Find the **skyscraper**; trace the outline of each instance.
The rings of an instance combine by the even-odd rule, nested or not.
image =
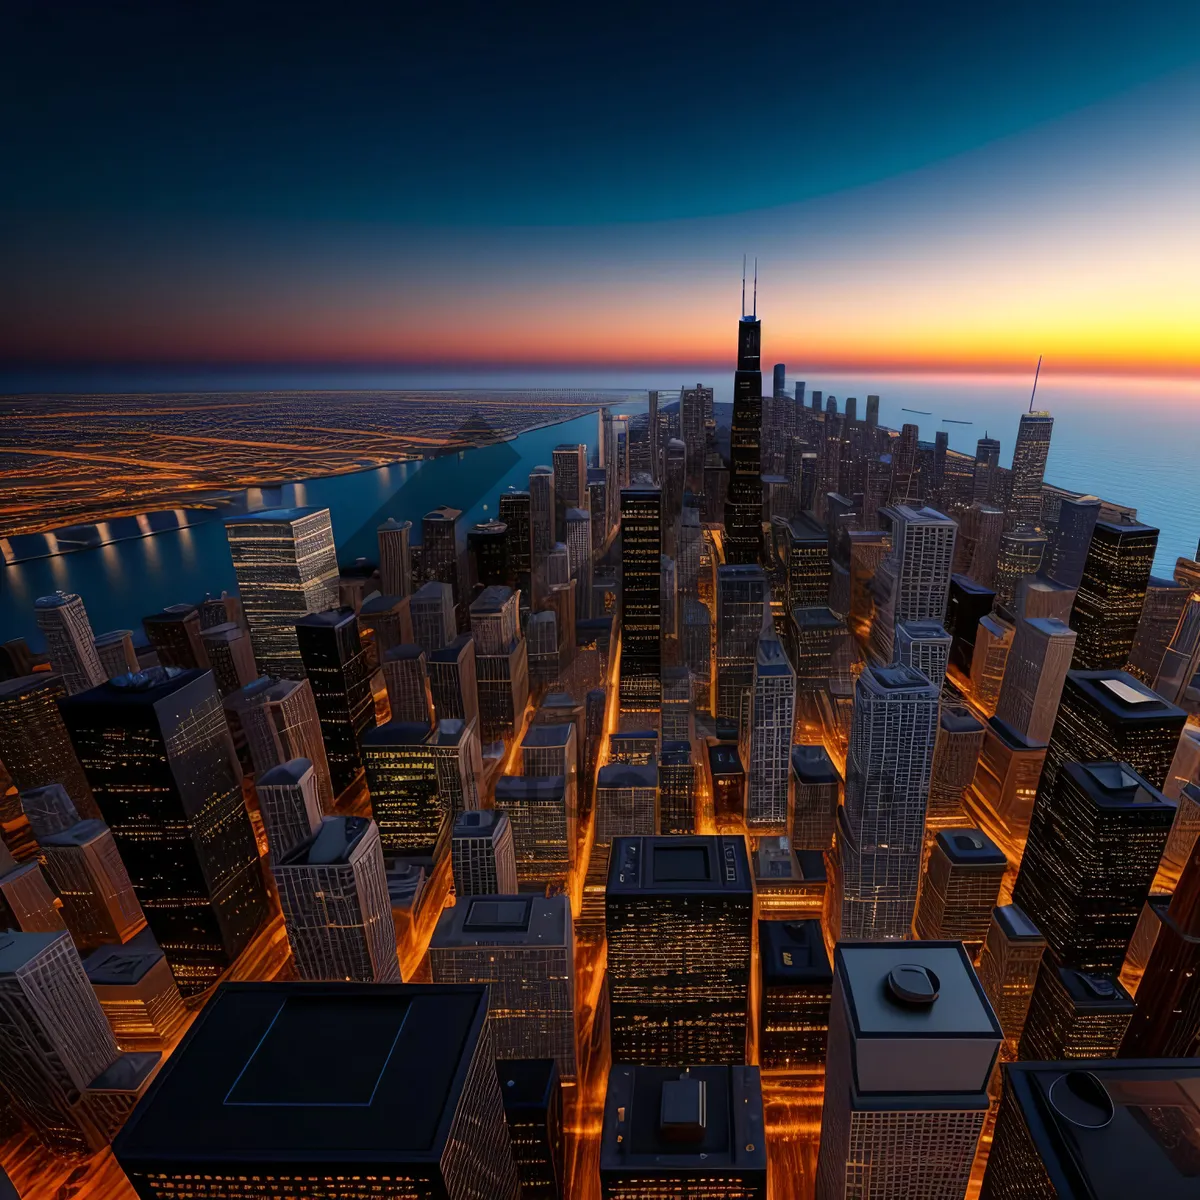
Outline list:
[[[338,601],[338,570],[329,509],[311,507],[262,511],[231,518],[224,523],[244,614],[260,672],[285,679],[304,677],[295,624],[304,616],[334,608]]]
[[[554,503],[556,518],[555,541],[566,541],[566,514],[569,509],[583,509],[586,505],[586,488],[587,482],[586,445],[580,444],[559,444],[552,453],[552,465],[554,481]]]
[[[1003,1034],[960,942],[914,942],[903,945],[873,943],[840,946],[835,950],[833,990],[816,1191],[817,1200],[892,1200],[900,1196],[920,1196],[935,1200],[960,1200],[965,1194],[980,1132],[988,1109],[988,1085]]]
[[[1042,525],[1042,487],[1053,426],[1053,417],[1046,411],[1030,412],[1021,414],[1013,458],[1008,518],[1013,527],[1036,528]]]
[[[494,584],[507,585],[512,577],[508,561],[508,545],[507,528],[502,521],[492,520],[478,523],[471,527],[467,534],[468,551],[471,567],[471,585],[477,587],[485,587]]]
[[[432,734],[430,727],[419,723],[391,722],[368,731],[362,741],[362,753],[371,800],[372,814],[379,828],[384,853],[427,857],[433,854],[448,829],[449,816],[440,796],[434,756],[429,744]]]
[[[391,720],[429,724],[433,720],[434,707],[426,663],[426,654],[419,645],[398,645],[387,651],[381,664],[389,701]]]
[[[389,596],[408,597],[412,590],[411,536],[412,524],[410,520],[399,521],[390,517],[377,528],[382,593]]]
[[[411,615],[411,597],[377,594],[363,601],[357,612],[361,640],[368,649],[368,656],[375,667],[381,665],[388,652],[398,646],[414,642]]]
[[[98,815],[83,771],[58,708],[58,701],[67,695],[61,678],[58,674],[41,672],[0,682],[0,756],[17,789],[22,792],[52,784],[62,784],[79,811],[87,817]]]
[[[569,876],[575,851],[567,809],[566,782],[563,776],[501,776],[497,779],[495,787],[495,806],[507,816],[512,827],[518,883],[544,889],[547,883],[563,884]]]
[[[498,505],[499,520],[505,523],[509,568],[513,578],[509,582],[525,591],[530,588],[531,558],[531,492],[510,489],[500,494]]]
[[[1016,624],[1016,633],[1008,656],[995,714],[1029,741],[1045,743],[1050,739],[1063,688],[1075,648],[1076,633],[1060,620],[1037,618],[1031,619],[1019,618]]]
[[[1037,858],[1026,868],[1023,862],[1017,899],[1045,937],[1059,964],[1085,970],[1118,973],[1158,866],[1174,814],[1174,806],[1126,764],[1106,760],[1098,762],[1062,762],[1057,772],[1051,818],[1040,826]]]
[[[1042,571],[1047,578],[1067,588],[1078,589],[1081,584],[1093,534],[1102,507],[1099,499],[1093,496],[1064,497],[1060,505],[1058,518],[1044,555]]]
[[[796,689],[796,674],[773,630],[766,627],[759,641],[753,682],[749,742],[749,765],[746,812],[746,824],[751,831],[787,833],[789,824],[789,779],[790,757],[793,738]]]
[[[664,741],[658,760],[659,808],[657,834],[689,834],[695,832],[695,810],[697,765],[693,758],[691,743],[686,741]]]
[[[695,387],[685,387],[681,389],[680,402],[681,437],[685,444],[687,460],[686,484],[693,492],[704,491],[704,470],[706,454],[706,434],[705,429],[706,409],[712,406],[713,389],[698,383]]]
[[[809,514],[803,513],[786,524],[787,562],[787,592],[786,607],[788,611],[799,605],[824,605],[829,603],[831,575],[829,535]]]
[[[1097,520],[1070,622],[1077,633],[1074,667],[1085,670],[1124,669],[1134,644],[1158,541],[1159,530],[1136,522],[1119,523],[1105,520]]]
[[[0,933],[0,1024],[6,1032],[0,1040],[0,1085],[42,1143],[63,1158],[81,1158],[102,1148],[136,1103],[158,1061],[158,1053],[121,1054],[69,936],[65,933]]]
[[[313,764],[307,758],[297,758],[274,767],[256,778],[255,789],[272,862],[278,862],[312,837],[320,826],[322,816],[317,779]]]
[[[320,722],[334,793],[339,794],[358,778],[362,766],[359,743],[364,733],[375,725],[375,712],[366,656],[360,641],[357,622],[352,608],[343,608],[309,615],[298,622],[296,632],[305,672],[311,686]]]
[[[981,618],[978,623],[970,670],[971,690],[976,704],[988,715],[994,715],[998,703],[1015,634],[1015,625],[994,613]]]
[[[970,678],[974,648],[980,620],[991,613],[995,598],[995,592],[964,575],[956,574],[951,577],[946,615],[944,626],[952,637],[950,661],[961,673]]]
[[[998,440],[986,436],[978,440],[975,461],[973,480],[972,499],[977,502],[990,503],[998,498],[996,475],[999,462],[1000,444]]]
[[[518,893],[518,880],[511,822],[503,812],[479,809],[460,813],[455,822],[452,834],[452,864],[455,892],[458,897],[514,895]]]
[[[1112,1058],[1117,1055],[1134,1009],[1133,999],[1115,976],[1101,972],[1084,972],[1057,965],[1048,953],[1042,960],[1018,1050],[1018,1059],[1047,1062],[1076,1059]]]
[[[760,1013],[759,1054],[761,1068],[785,1070],[824,1067],[826,1058],[832,988],[832,972],[821,929],[820,920],[793,921],[758,920],[760,972]]]
[[[456,637],[457,627],[454,610],[453,592],[449,584],[437,581],[427,581],[410,598],[410,615],[412,622],[414,642],[430,654],[449,644]]]
[[[519,1188],[496,1072],[485,987],[394,984],[249,983],[224,985],[197,1017],[188,1038],[160,1073],[153,1092],[114,1143],[114,1156],[140,1196],[161,1200],[185,1190],[198,1200],[334,1190],[340,1200],[408,1195],[416,1200],[518,1200]],[[321,1071],[314,1070],[314,1049],[324,1045],[332,1028],[354,1043],[352,1052],[324,1054]]]
[[[717,675],[717,716],[739,719],[744,697],[751,690],[759,638],[764,625],[764,613],[769,610],[770,592],[766,576],[760,565],[724,565],[717,568],[717,641],[716,645]]]
[[[254,836],[242,797],[240,769],[211,673],[154,668],[101,685],[61,702],[62,713],[99,808],[110,829],[154,937],[164,951],[183,994],[199,993],[213,984],[247,944],[267,913],[267,901]]]
[[[448,506],[441,506],[426,513],[422,520],[422,571],[426,579],[450,585],[455,603],[461,601],[464,593],[463,582],[459,575],[458,533],[457,525],[462,511]]]
[[[469,896],[441,913],[428,950],[434,984],[488,984],[493,1047],[497,1059],[554,1058],[564,1081],[576,1078],[574,944],[569,897],[563,896]]]
[[[0,929],[13,929],[28,933],[59,932],[65,929],[65,922],[55,903],[55,896],[37,860],[29,860],[18,865],[4,843],[0,840]]]
[[[591,615],[592,569],[593,544],[591,514],[584,507],[571,507],[565,514],[565,539],[568,547],[571,578],[576,581],[577,615],[581,620]]]
[[[753,889],[743,837],[619,837],[612,844],[605,906],[613,1062],[678,1066],[711,1063],[745,1063],[753,907]]]
[[[726,561],[732,564],[751,564],[759,562],[762,555],[762,529],[763,513],[760,450],[762,417],[762,379],[760,367],[761,324],[756,315],[756,288],[754,309],[748,317],[744,312],[744,284],[743,280],[743,311],[738,328],[737,368],[735,372],[731,444],[730,480],[724,518]]]
[[[841,867],[840,940],[902,939],[909,935],[916,901],[939,703],[939,691],[910,666],[866,667],[857,683],[846,770],[845,804],[839,813],[838,840]]]
[[[500,1060],[496,1065],[503,1095],[505,1117],[520,1178],[521,1200],[560,1200],[565,1183],[563,1135],[563,1091],[554,1059]]]
[[[1135,1194],[1173,1199],[1185,1197],[1194,1185],[1195,1130],[1200,1123],[1200,1066],[1193,1061],[1117,1062],[1094,1059],[1080,1062],[1006,1064],[1003,1076],[1003,1094],[981,1192],[982,1200],[1021,1200],[1026,1197],[1096,1197]],[[1158,1104],[1140,1104],[1142,1097],[1154,1097]]]
[[[894,648],[895,660],[899,664],[913,667],[928,679],[940,691],[946,674],[952,639],[940,623],[935,621],[906,621],[897,623],[895,630]]]
[[[620,697],[622,708],[641,713],[657,713],[661,700],[660,668],[661,568],[662,542],[661,517],[661,490],[653,484],[641,482],[621,490],[621,547],[622,563]]]
[[[790,757],[794,786],[793,808],[790,834],[792,846],[798,850],[826,851],[832,844],[837,811],[840,800],[842,777],[822,745],[797,745],[792,748]]]
[[[482,743],[511,742],[521,725],[529,694],[527,647],[520,627],[517,594],[507,587],[493,586],[484,590],[472,603],[470,609],[471,628],[475,637],[481,736]]]
[[[35,600],[34,608],[38,627],[46,642],[47,652],[54,670],[60,677],[67,694],[72,695],[100,684],[106,677],[95,647],[94,636],[81,597],[59,591]]]
[[[1192,594],[1192,590],[1173,579],[1152,576],[1148,579],[1145,599],[1127,666],[1130,673],[1152,686],[1157,679],[1167,649],[1171,642]]]
[[[458,636],[439,649],[428,655],[427,667],[436,716],[439,720],[456,719],[475,722],[478,734],[479,702],[475,639],[469,632]]]
[[[448,719],[438,721],[428,744],[433,755],[441,800],[452,820],[465,811],[477,810],[480,806],[480,791],[483,775],[483,764],[476,720]]]
[[[997,603],[1011,609],[1015,606],[1018,593],[1023,581],[1033,577],[1041,567],[1047,542],[1046,535],[1027,526],[1017,529],[1004,531],[1000,538],[994,580],[997,597]]]
[[[1120,1050],[1122,1057],[1132,1058],[1196,1056],[1200,1046],[1200,842],[1194,842],[1166,912],[1136,993],[1134,1011]]]
[[[656,765],[647,764],[610,763],[600,768],[597,777],[595,799],[595,845],[608,847],[617,836],[653,835],[661,823],[657,818],[658,780]]]
[[[1185,720],[1183,711],[1168,703],[1127,674],[1118,671],[1069,672],[1046,753],[1029,826],[1029,834],[1012,898],[1037,924],[1049,901],[1043,894],[1043,886],[1054,869],[1049,849],[1050,825],[1057,801],[1057,778],[1063,763],[1109,761],[1127,763],[1153,789],[1161,788],[1166,779]]]
[[[600,1144],[600,1194],[603,1200],[650,1200],[657,1197],[719,1198],[723,1200],[765,1200],[767,1193],[766,1130],[760,1076],[757,1067],[716,1065],[677,1067],[635,1065],[615,1062],[609,1073]]]
[[[974,779],[985,735],[984,727],[965,707],[944,703],[941,707],[938,732],[931,773],[929,801],[927,809],[927,828],[939,828],[961,824],[964,816],[963,803],[964,794]]]
[[[273,860],[272,870],[296,969],[301,979],[385,983],[401,981],[393,922],[378,828],[371,819],[353,816],[326,816],[309,839]]]
[[[985,833],[976,829],[952,828],[943,830],[935,837],[922,886],[914,923],[915,935],[922,940],[957,940],[963,942],[971,956],[975,956],[985,939],[1007,865],[1005,855]]]
[[[259,778],[274,767],[298,758],[307,759],[313,766],[321,812],[332,813],[335,799],[320,721],[311,684],[307,679],[275,681],[263,677],[234,696],[242,701],[238,708],[256,774]]]
[[[99,820],[76,820],[65,829],[38,838],[45,868],[62,902],[62,916],[79,950],[90,950],[107,943],[127,942],[145,926],[145,920],[126,869],[108,827]]]
[[[532,569],[535,576],[541,571],[556,541],[555,491],[553,468],[546,466],[535,466],[529,477],[531,548]],[[540,588],[535,583],[535,593]]]
[[[901,505],[890,510],[892,547],[890,559],[896,583],[894,621],[933,621],[940,624],[944,621],[954,553],[956,526],[954,522],[935,510]]]
[[[188,1015],[163,952],[156,947],[140,945],[137,941],[127,945],[108,945],[90,954],[84,966],[88,979],[122,1051],[159,1051],[167,1049]]]
[[[1010,1057],[1015,1055],[1022,1035],[1045,946],[1045,939],[1020,908],[1012,904],[996,907],[993,911],[979,961],[978,976],[982,987],[1002,1027]]]
[[[132,641],[132,630],[121,629],[98,635],[95,639],[94,645],[104,674],[108,678],[137,671],[139,667],[137,656]]]
[[[252,646],[247,631],[233,622],[226,622],[200,630],[200,637],[205,654],[205,660],[213,672],[218,689],[223,697],[231,694],[251,683],[258,677]]]

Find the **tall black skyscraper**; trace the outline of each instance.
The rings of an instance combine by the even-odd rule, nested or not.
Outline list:
[[[1037,790],[1026,845],[1012,898],[1037,925],[1049,899],[1044,893],[1044,882],[1054,870],[1051,846],[1051,822],[1055,819],[1058,775],[1064,763],[1109,760],[1127,763],[1153,788],[1162,789],[1187,715],[1181,709],[1171,705],[1133,677],[1122,671],[1070,671],[1067,676]]]
[[[761,558],[763,506],[760,448],[762,417],[762,376],[760,366],[761,324],[756,315],[756,278],[752,315],[744,314],[744,279],[743,284],[743,313],[739,321],[737,369],[735,373],[731,441],[731,463],[727,502],[725,508],[725,549],[727,563],[757,563]]]
[[[184,994],[195,994],[212,985],[243,949],[267,913],[267,900],[255,840],[242,796],[240,769],[211,672],[157,668],[125,676],[61,701],[61,711],[98,806],[111,831],[149,925]]]
[[[359,741],[364,732],[376,724],[367,657],[360,641],[358,622],[352,609],[344,608],[309,615],[297,623],[296,632],[305,672],[311,685],[319,717],[334,793],[339,794],[354,781],[362,768]]]

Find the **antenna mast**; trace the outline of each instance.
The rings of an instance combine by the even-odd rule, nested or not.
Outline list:
[[[745,278],[746,280],[746,255],[743,255],[742,289],[741,310],[741,314],[744,318]]]
[[[1035,378],[1028,411],[1032,414],[1034,398],[1036,394],[1036,389],[1042,360],[1042,356],[1040,354],[1035,372]]]
[[[757,276],[757,256],[754,262],[754,275],[753,298],[753,310],[752,314],[756,319]]]

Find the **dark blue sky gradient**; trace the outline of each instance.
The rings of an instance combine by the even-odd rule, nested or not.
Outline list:
[[[1200,4],[1099,1],[980,4],[931,0],[925,3],[660,5],[442,4],[426,6],[187,4],[8,4],[0,41],[0,149],[9,185],[0,191],[0,213],[10,222],[33,218],[101,228],[109,221],[295,219],[482,226],[609,223],[703,216],[763,208],[886,178],[1058,116],[1195,61],[1200,47]]]

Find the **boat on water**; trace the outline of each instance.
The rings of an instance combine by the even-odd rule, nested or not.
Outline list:
[[[902,408],[901,411],[921,415],[932,415],[932,413],[924,410],[918,410],[911,408]]]
[[[974,421],[944,418],[942,423],[948,423],[968,425],[972,425]]]

